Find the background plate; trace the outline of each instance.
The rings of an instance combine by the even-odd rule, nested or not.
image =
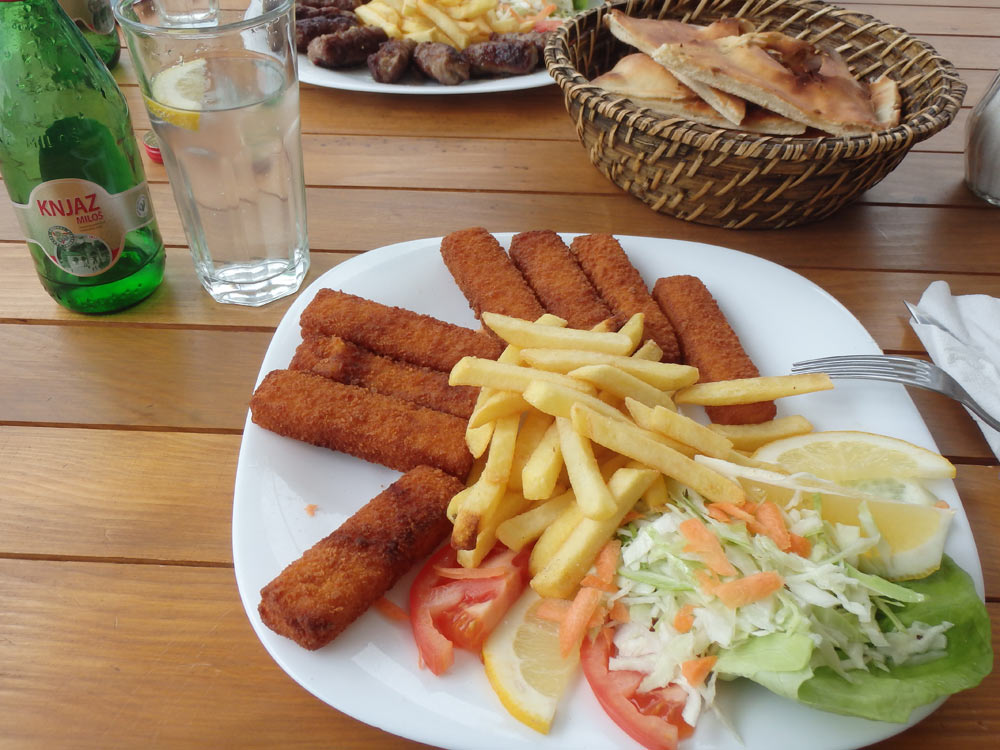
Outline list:
[[[257,427],[247,418],[237,471],[233,521],[234,569],[244,607],[259,638],[277,663],[301,685],[334,708],[394,734],[455,750],[576,750],[639,747],[607,719],[581,677],[566,695],[549,736],[539,735],[510,717],[493,694],[477,657],[457,650],[454,669],[441,678],[418,668],[417,653],[408,629],[369,611],[326,648],[310,652],[264,627],[257,613],[260,589],[296,558],[399,476],[396,472],[340,454],[281,437]],[[880,353],[877,344],[852,314],[821,288],[786,268],[738,251],[686,241],[620,236],[620,241],[649,286],[662,275],[697,274],[711,290],[763,374],[787,374],[793,361],[826,355]],[[368,252],[334,267],[302,292],[279,324],[263,362],[258,381],[272,369],[286,368],[300,339],[298,321],[302,310],[320,288],[331,287],[471,327],[478,325],[440,258],[438,238],[401,243]],[[693,742],[701,750],[768,750],[806,746],[812,750],[843,750],[865,746],[899,732],[930,713],[936,706],[923,707],[904,726],[824,713],[781,698],[748,681],[719,684],[719,703],[743,740],[743,745],[711,714],[702,715]],[[839,380],[835,390],[779,401],[779,415],[802,413],[819,429],[858,429],[891,435],[937,450],[925,425],[902,385]],[[984,582],[969,524],[951,481],[937,481],[930,488],[957,511],[945,551],[972,575],[981,597]],[[389,593],[389,599],[405,605],[412,572]],[[304,511],[311,502],[320,508],[313,517]],[[496,235],[506,248],[512,234]]]

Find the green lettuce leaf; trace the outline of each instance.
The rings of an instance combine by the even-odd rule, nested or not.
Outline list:
[[[891,722],[905,723],[914,709],[938,699],[975,686],[991,671],[993,660],[990,623],[986,609],[976,592],[971,578],[946,555],[938,571],[923,579],[899,584],[924,596],[922,601],[907,604],[896,611],[900,621],[907,626],[917,621],[932,625],[950,621],[954,626],[948,630],[946,655],[933,661],[898,666],[885,671],[875,668],[870,672],[855,670],[849,671],[850,683],[827,667],[816,668],[813,676],[802,683],[794,697],[801,702],[821,710]]]

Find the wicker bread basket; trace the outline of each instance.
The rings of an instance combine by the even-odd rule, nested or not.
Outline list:
[[[950,124],[958,111],[966,90],[953,66],[928,45],[895,26],[815,0],[630,0],[605,4],[576,15],[554,34],[544,50],[547,68],[562,90],[570,116],[593,164],[610,180],[657,211],[690,221],[729,228],[782,228],[825,218],[884,178],[899,163],[910,148]],[[637,51],[614,38],[602,21],[610,7],[632,16],[675,19],[704,25],[728,16],[750,19],[760,30],[776,30],[840,52],[856,77],[869,82],[885,72],[898,83],[902,99],[901,123],[894,128],[860,136],[815,138],[759,135],[701,125],[682,118],[664,116],[589,84],[590,80],[612,68],[622,56]]]

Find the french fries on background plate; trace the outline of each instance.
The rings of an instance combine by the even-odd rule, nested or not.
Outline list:
[[[372,0],[354,10],[364,24],[382,28],[389,38],[409,38],[416,42],[439,42],[448,44],[461,50],[474,43],[487,40],[492,33],[508,33],[530,30],[534,24],[535,18],[522,18],[497,0]]]
[[[569,329],[565,321],[549,314],[531,322],[492,313],[483,313],[483,322],[509,345],[497,360],[464,357],[450,372],[450,384],[482,388],[465,437],[478,462],[466,488],[454,497],[447,512],[453,523],[452,544],[462,565],[475,568],[498,540],[515,551],[534,543],[529,564],[532,588],[543,597],[572,598],[599,553],[640,499],[653,508],[667,502],[667,482],[680,482],[712,501],[739,503],[745,498],[740,485],[692,457],[701,454],[738,463],[754,463],[744,453],[771,439],[811,431],[810,422],[796,415],[757,425],[704,425],[678,411],[677,403],[720,405],[749,403],[833,388],[828,376],[776,376],[700,384],[695,367],[658,362],[654,345],[643,339],[643,315],[636,314],[618,331]]]

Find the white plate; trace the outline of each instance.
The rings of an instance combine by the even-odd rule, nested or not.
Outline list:
[[[429,95],[490,93],[531,89],[551,84],[555,81],[544,67],[526,75],[491,78],[475,78],[456,85],[444,85],[431,80],[421,83],[408,82],[391,84],[375,82],[366,65],[352,68],[333,70],[315,66],[304,54],[298,56],[298,70],[300,82],[336,89],[366,92],[394,94]]]
[[[549,736],[541,736],[511,718],[494,697],[476,656],[457,651],[455,667],[442,678],[420,669],[408,629],[369,611],[328,646],[312,653],[267,629],[258,617],[259,589],[400,474],[347,456],[277,436],[252,424],[248,417],[240,453],[235,490],[233,533],[235,571],[243,603],[253,626],[268,652],[291,677],[327,704],[362,721],[407,738],[455,750],[502,749],[573,750],[638,747],[608,720],[581,678],[565,698]],[[684,241],[621,236],[622,244],[649,285],[664,274],[698,275],[715,295],[762,373],[785,374],[795,360],[835,354],[880,352],[876,343],[855,318],[829,294],[792,271],[750,255],[718,247]],[[259,373],[286,367],[300,339],[298,321],[302,310],[320,287],[335,288],[475,328],[476,321],[439,257],[440,238],[401,243],[369,252],[331,269],[300,294],[279,324]],[[745,742],[744,746],[712,715],[704,714],[690,747],[735,750],[808,747],[812,750],[840,750],[864,746],[900,732],[905,726],[827,714],[781,698],[749,682],[737,681],[720,688],[720,702]],[[779,402],[779,414],[804,413],[818,429],[860,429],[892,435],[934,449],[934,442],[903,386],[840,380],[835,391],[797,397],[793,405]],[[940,481],[932,489],[958,511],[945,551],[972,575],[982,597],[982,574],[968,522],[951,481]],[[388,596],[405,604],[412,572]],[[934,710],[932,705],[915,713],[911,725]],[[314,517],[305,512],[308,503],[320,506]],[[512,235],[496,235],[506,247]]]

